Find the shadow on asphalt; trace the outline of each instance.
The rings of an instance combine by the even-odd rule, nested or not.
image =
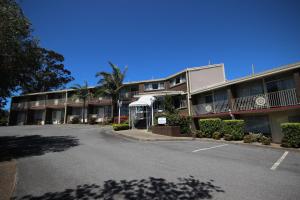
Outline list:
[[[42,155],[49,152],[60,152],[79,145],[79,141],[75,137],[67,136],[49,136],[49,137],[37,135],[32,135],[30,136],[6,136],[0,137],[0,162],[18,158]]]
[[[164,179],[160,178],[155,178],[151,177],[147,179],[135,180],[120,180],[122,181],[109,180],[104,182],[103,187],[95,184],[87,185],[88,184],[78,186],[74,189],[66,189],[65,191],[52,193],[46,193],[41,196],[35,196],[29,195],[19,198],[12,198],[18,200],[50,200],[66,199],[71,200],[76,199],[80,200],[89,199],[107,199],[111,200],[116,199],[122,199],[126,200],[141,199],[188,199],[190,200],[195,199],[211,199],[214,192],[225,192],[218,186],[213,185],[213,181],[205,182],[201,182],[195,179],[191,176],[187,178],[178,178],[178,182],[169,182]]]

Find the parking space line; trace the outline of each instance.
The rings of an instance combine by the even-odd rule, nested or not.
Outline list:
[[[288,152],[289,151],[285,151],[283,155],[276,161],[270,169],[272,170],[276,170],[276,169],[285,158],[287,156]]]
[[[224,145],[219,145],[211,147],[205,148],[197,149],[191,152],[195,153],[193,152],[195,152],[207,150],[216,148],[224,146],[227,146],[229,144],[222,144]]]

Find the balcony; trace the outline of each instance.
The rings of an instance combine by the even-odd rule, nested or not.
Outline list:
[[[88,101],[89,104],[94,105],[111,105],[112,103],[112,99],[108,97],[99,97],[97,98],[90,98]]]
[[[119,95],[119,99],[122,100],[132,100],[130,99],[134,98],[134,96],[139,94],[139,92],[137,91],[134,91],[130,92],[121,92]]]
[[[274,92],[256,95],[232,99],[231,112],[239,112],[257,110],[267,109],[274,108],[292,106],[299,105],[300,103],[297,97],[296,90],[295,88],[290,89]],[[193,115],[215,114],[220,113],[229,112],[230,107],[228,101],[224,100],[225,101],[216,101],[211,103],[199,104],[193,106]]]
[[[35,109],[44,108],[45,106],[45,100],[39,100],[35,101],[32,101],[28,102],[28,108]]]
[[[47,107],[63,107],[65,104],[65,99],[61,98],[63,99],[47,99],[46,102]]]
[[[20,102],[18,103],[12,103],[11,108],[13,110],[24,110],[28,108],[28,102]]]

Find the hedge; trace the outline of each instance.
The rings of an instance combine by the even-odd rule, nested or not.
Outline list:
[[[129,124],[122,123],[124,124],[113,124],[112,126],[115,131],[124,130],[130,129],[129,128]]]
[[[200,131],[202,132],[204,137],[208,137],[211,138],[214,132],[220,132],[222,129],[222,124],[223,124],[221,119],[217,118],[210,118],[208,119],[200,119],[199,122]]]
[[[283,135],[282,144],[283,147],[292,147],[299,148],[300,146],[300,123],[282,123],[281,126]]]
[[[191,117],[187,116],[183,116],[178,114],[167,114],[166,116],[167,120],[167,124],[171,126],[179,126],[180,128],[180,132],[183,134],[189,133],[191,132],[190,127],[191,122]]]
[[[223,126],[222,133],[227,135],[231,135],[232,136],[232,140],[242,140],[244,136],[245,123],[244,120],[223,120]]]

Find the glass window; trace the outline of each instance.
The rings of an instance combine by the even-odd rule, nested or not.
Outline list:
[[[284,79],[273,81],[267,82],[266,84],[268,93],[269,92],[275,92],[288,89],[291,89],[295,87],[294,82],[295,81],[291,78],[287,78],[289,79]]]
[[[147,83],[144,85],[145,87],[146,92],[148,90],[153,90],[164,89],[164,83],[163,82],[159,83],[158,82],[156,83]]]
[[[205,96],[205,103],[212,103],[213,101],[212,95],[209,95]]]
[[[178,76],[170,80],[170,82],[171,86],[172,86],[182,83],[186,82],[186,78],[184,73],[183,75]]]
[[[271,131],[270,130],[269,121],[268,116],[249,116],[244,118],[245,122],[245,132],[262,133],[269,136]]]

